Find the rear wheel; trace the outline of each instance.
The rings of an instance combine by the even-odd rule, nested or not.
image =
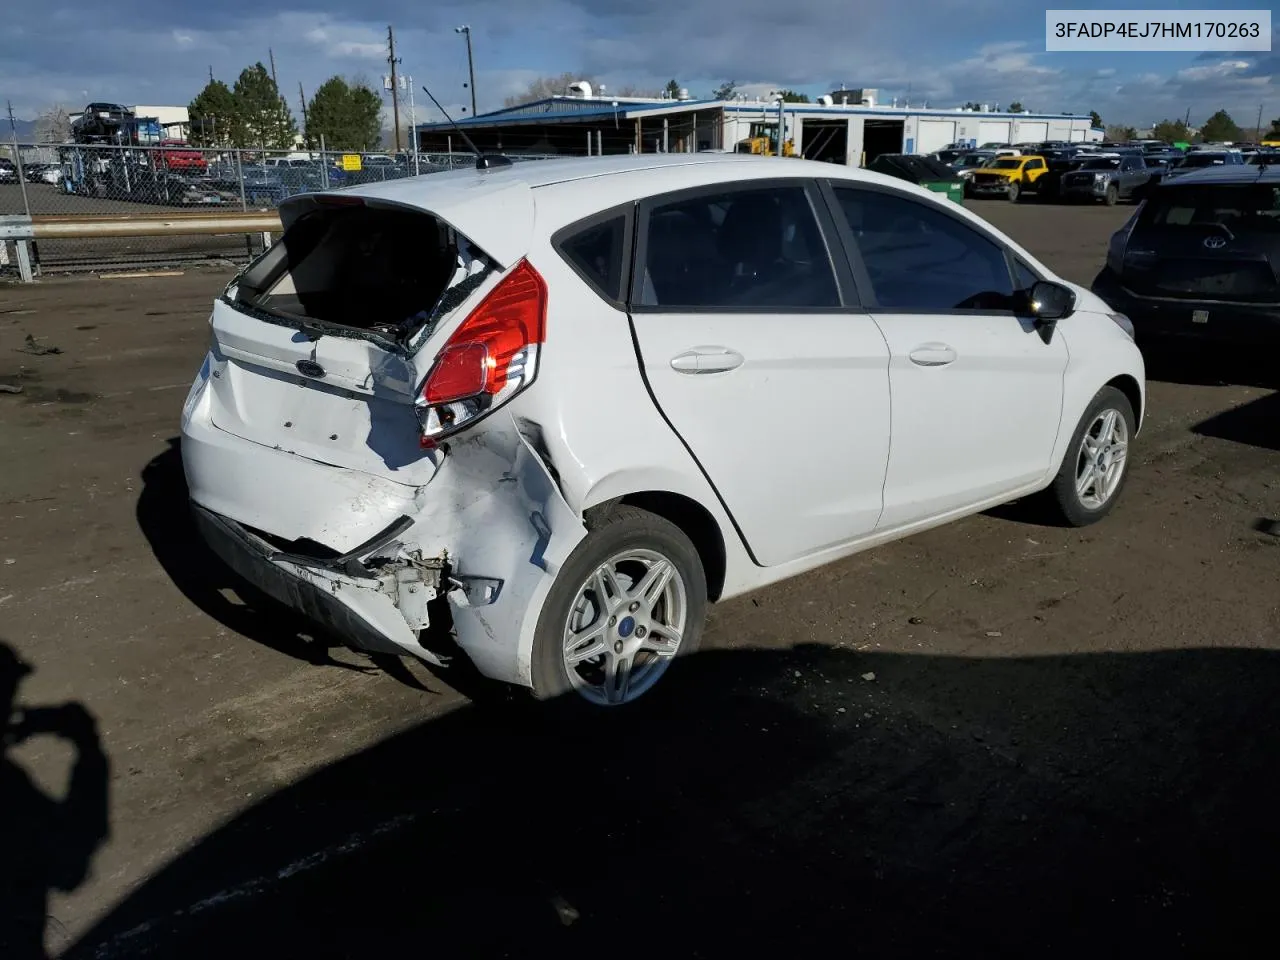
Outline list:
[[[1118,389],[1108,386],[1099,391],[1078,424],[1057,476],[1047,491],[1059,517],[1071,526],[1085,526],[1100,520],[1111,512],[1127,479],[1130,441],[1136,429],[1136,418],[1128,398]]]
[[[707,587],[702,563],[694,544],[677,526],[658,516],[632,507],[618,507],[588,523],[589,533],[565,562],[545,602],[534,639],[533,666],[534,694],[542,699],[571,694],[597,706],[618,706],[632,702],[654,688],[676,657],[695,652],[701,639],[707,608]]]

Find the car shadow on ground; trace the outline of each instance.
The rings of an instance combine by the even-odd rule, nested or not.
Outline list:
[[[136,520],[159,564],[185,597],[203,612],[231,630],[277,651],[313,665],[366,672],[382,669],[410,687],[427,690],[399,657],[376,655],[365,656],[348,651],[341,641],[328,635],[315,624],[258,591],[226,565],[205,545],[191,515],[178,438],[171,438],[167,449],[148,463],[142,473],[143,487],[136,506]]]
[[[1280,367],[1271,353],[1251,347],[1158,340],[1141,344],[1148,380],[1197,386],[1218,386],[1235,385],[1280,390]]]
[[[1280,391],[1263,396],[1214,416],[1192,427],[1193,433],[1280,452]]]
[[[460,708],[321,770],[248,809],[153,876],[64,954],[64,958],[282,956],[328,957],[811,956],[836,952],[860,956],[1108,957],[1241,954],[1270,934],[1280,833],[1276,818],[1280,732],[1280,659],[1275,652],[1227,649],[1005,659],[863,654],[806,645],[789,651],[704,652],[679,663],[649,698],[621,711],[585,711],[575,702]]]

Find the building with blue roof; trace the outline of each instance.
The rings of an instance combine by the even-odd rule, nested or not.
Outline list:
[[[1090,117],[1062,113],[1002,112],[985,107],[975,110],[878,103],[875,90],[838,90],[814,103],[778,103],[774,101],[691,99],[685,93],[673,98],[612,98],[582,82],[572,85],[569,93],[466,118],[417,125],[419,149],[426,152],[467,151],[461,131],[481,150],[512,154],[579,155],[736,150],[743,141],[762,136],[776,144],[780,109],[786,138],[798,154],[811,159],[854,165],[868,163],[881,153],[928,154],[953,144],[967,145],[1102,141],[1104,132],[1092,127]]]

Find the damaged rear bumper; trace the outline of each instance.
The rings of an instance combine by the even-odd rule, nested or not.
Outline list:
[[[428,625],[427,603],[438,595],[444,563],[403,559],[369,568],[360,561],[392,540],[407,525],[399,520],[373,540],[343,557],[325,562],[283,553],[239,523],[191,503],[198,530],[213,551],[241,577],[272,598],[318,623],[355,647],[370,652],[401,655],[409,651],[423,655],[417,633]]]

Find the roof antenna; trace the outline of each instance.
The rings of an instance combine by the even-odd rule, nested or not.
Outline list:
[[[462,138],[466,145],[476,156],[475,170],[483,170],[512,165],[512,161],[507,157],[496,154],[484,154],[478,149],[465,132],[447,112],[424,84],[422,89]]]

